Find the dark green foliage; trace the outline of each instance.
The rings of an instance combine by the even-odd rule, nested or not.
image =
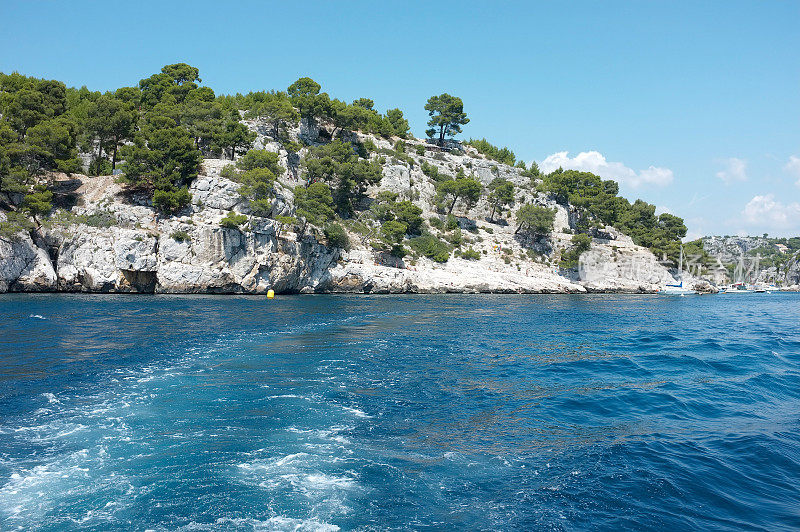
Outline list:
[[[324,230],[324,234],[330,245],[338,248],[347,249],[350,244],[348,236],[344,228],[339,224],[334,223],[326,226]]]
[[[336,139],[327,145],[312,148],[304,160],[307,182],[312,183],[323,181],[329,183],[332,187],[334,200],[338,211],[344,216],[348,216],[353,212],[355,204],[364,196],[368,186],[378,184],[382,176],[381,166],[376,162],[372,162],[359,158],[351,144]]]
[[[384,136],[396,136],[402,138],[406,138],[409,132],[409,122],[404,118],[403,113],[400,109],[388,109],[382,119],[381,129],[380,133]]]
[[[191,196],[186,186],[179,188],[175,187],[168,189],[158,188],[154,190],[152,199],[154,207],[159,211],[168,214],[174,214],[190,204],[191,202]]]
[[[438,229],[443,230],[444,228],[444,224],[440,218],[436,216],[434,216],[429,218],[429,222],[430,226]]]
[[[461,201],[467,211],[474,207],[480,198],[483,190],[482,184],[476,178],[468,177],[470,178],[449,179],[444,181],[440,181],[436,188],[438,200],[445,203],[445,207],[448,214],[452,213],[454,207],[457,202]]]
[[[489,202],[492,207],[490,216],[490,220],[494,220],[495,212],[502,214],[506,207],[514,204],[514,184],[507,180],[500,178],[496,178],[490,183],[488,188],[490,192],[488,198]]]
[[[37,185],[32,192],[26,195],[23,200],[22,205],[23,210],[32,216],[34,220],[39,216],[47,215],[52,209],[52,205],[53,193],[44,186],[40,185]]]
[[[272,213],[272,204],[271,199],[274,195],[274,186],[276,175],[282,173],[283,169],[278,163],[279,157],[277,153],[261,150],[250,150],[241,158],[237,161],[236,166],[240,171],[236,171],[231,167],[226,166],[222,171],[228,177],[242,184],[238,192],[249,202],[251,210],[255,216],[266,217]]]
[[[97,144],[97,153],[94,161],[103,161],[103,154],[111,154],[111,160],[110,164],[112,172],[116,167],[118,150],[122,142],[132,139],[138,117],[137,112],[133,103],[124,101],[112,95],[107,94],[101,96],[91,104],[87,110],[87,122],[86,127],[89,138]],[[100,175],[101,164],[96,164],[95,169],[95,175]]]
[[[648,248],[658,256],[666,255],[676,266],[680,250],[680,240],[686,233],[686,228],[681,218],[667,213],[655,215],[655,206],[638,199],[632,204],[625,199],[618,196],[619,188],[616,182],[602,179],[592,173],[558,169],[553,173],[543,176],[540,190],[551,194],[561,203],[569,202],[575,207],[578,215],[577,224],[579,231],[587,231],[603,225],[613,226],[632,237],[634,243]]]
[[[182,230],[178,230],[171,233],[170,237],[174,240],[181,242],[186,242],[192,240],[188,232]]]
[[[526,169],[520,174],[525,177],[529,177],[532,181],[533,180],[541,177],[539,168],[537,163],[534,160],[529,168]],[[524,168],[524,163],[523,166]]]
[[[451,248],[447,243],[430,234],[425,234],[411,239],[409,243],[412,249],[421,254],[437,262],[443,263],[449,259]]]
[[[516,217],[518,226],[515,233],[522,231],[534,235],[541,235],[549,233],[552,231],[556,211],[545,207],[529,204],[525,204],[517,210]]]
[[[465,259],[470,260],[479,260],[481,256],[479,252],[474,250],[471,246],[463,251],[462,249],[460,256]]]
[[[5,238],[7,239],[15,237],[19,232],[29,232],[35,228],[35,224],[24,215],[22,213],[14,211],[5,212],[6,219],[0,223],[0,238]]]
[[[237,229],[248,220],[247,216],[241,214],[237,214],[233,211],[229,211],[226,215],[220,222],[220,226],[230,229]]]
[[[429,112],[430,119],[427,124],[432,127],[425,132],[431,138],[436,138],[439,145],[443,145],[446,138],[454,136],[462,131],[461,126],[467,124],[469,120],[463,110],[463,103],[461,99],[445,93],[438,96],[432,96],[427,102],[424,109]]]
[[[572,248],[562,255],[560,266],[563,268],[573,268],[577,266],[581,255],[584,251],[590,250],[592,238],[585,234],[576,234],[571,238]]]
[[[299,186],[295,188],[295,200],[296,212],[298,216],[304,218],[306,222],[319,226],[334,218],[333,201],[330,188],[326,183],[320,182],[311,183],[308,187]]]
[[[141,103],[152,108],[167,97],[171,97],[175,102],[180,103],[184,101],[188,93],[198,87],[196,81],[200,81],[198,69],[185,63],[164,66],[159,74],[155,74],[140,81],[139,86],[141,93]]]
[[[459,224],[457,218],[451,214],[448,214],[444,223],[444,229],[447,231],[451,231],[459,228]]]
[[[419,234],[423,224],[422,213],[422,209],[411,202],[406,200],[395,204],[392,208],[397,221],[406,225],[407,230],[405,231],[409,234]]]
[[[327,93],[320,93],[321,86],[311,78],[307,77],[302,77],[288,87],[287,92],[293,106],[297,108],[301,117],[313,120],[325,116],[330,116],[332,113],[332,105],[329,97]]]
[[[388,242],[393,243],[400,243],[405,237],[407,230],[406,224],[393,220],[386,220],[381,227],[381,233]]]
[[[269,170],[275,175],[280,174],[283,170],[279,163],[279,154],[261,149],[251,149],[242,157],[236,163],[236,167],[243,171],[247,171],[264,168]]]
[[[390,246],[390,254],[401,258],[407,254],[407,251],[402,244],[402,242],[407,232],[407,225],[401,222],[393,220],[388,220],[383,223],[381,227],[381,233],[383,241]]]
[[[49,172],[56,171],[70,173],[80,170],[80,164],[77,158],[77,142],[80,128],[74,117],[68,112],[67,92],[63,83],[53,80],[38,79],[15,74],[7,75],[0,73],[0,193],[29,194],[25,201],[30,212],[40,215],[48,211],[50,201],[41,185]],[[0,206],[7,208],[13,207],[0,197]]]
[[[233,160],[237,154],[246,152],[251,148],[256,138],[256,133],[251,131],[243,124],[236,119],[231,119],[226,122],[224,128],[217,137],[216,141],[224,150],[228,150],[230,154],[230,159]]]
[[[267,121],[271,125],[272,137],[277,140],[283,139],[285,135],[285,127],[296,124],[299,118],[299,113],[295,110],[289,97],[285,92],[267,92],[253,93],[254,102],[247,112],[248,117]]]
[[[434,165],[429,165],[427,162],[423,161],[421,168],[423,174],[437,182],[444,180],[449,179],[448,176],[439,173],[438,167]]]
[[[423,145],[419,145],[415,146],[415,151],[418,156],[424,156],[426,152],[425,146]]]
[[[510,166],[514,166],[516,159],[515,153],[506,147],[500,148],[493,145],[484,138],[482,139],[471,139],[463,143],[475,148],[482,154],[489,158],[508,165]]]
[[[152,192],[154,206],[162,212],[173,213],[189,203],[191,198],[185,186],[196,177],[201,158],[200,152],[195,148],[193,140],[187,131],[179,126],[166,129],[153,130],[147,133],[141,132],[136,137],[133,144],[124,146],[121,151],[125,159],[121,181],[126,184],[135,188]]]

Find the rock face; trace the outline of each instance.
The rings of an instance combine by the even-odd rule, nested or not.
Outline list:
[[[412,292],[576,292],[595,291],[652,292],[673,278],[648,250],[635,245],[628,237],[609,229],[582,255],[578,271],[560,271],[557,265],[561,252],[570,247],[573,223],[569,208],[537,193],[521,170],[479,157],[471,147],[466,154],[450,153],[411,138],[409,147],[424,146],[425,155],[413,151],[417,165],[389,159],[383,166],[382,184],[367,191],[370,197],[387,190],[422,207],[425,220],[442,216],[434,210],[435,185],[420,169],[422,160],[448,174],[466,168],[485,184],[500,176],[518,185],[518,202],[531,202],[557,209],[553,234],[532,240],[517,233],[513,219],[506,213],[489,220],[491,209],[485,198],[467,212],[455,210],[471,259],[454,256],[442,264],[421,256],[399,259],[371,249],[375,231],[350,232],[350,250],[327,246],[319,230],[312,228],[301,236],[299,227],[283,226],[274,219],[251,217],[243,230],[220,227],[220,220],[230,211],[250,215],[248,204],[238,193],[238,184],[219,175],[229,161],[208,159],[190,187],[193,203],[175,217],[161,217],[142,199],[124,197],[112,177],[79,177],[77,206],[60,218],[53,217],[34,233],[35,239],[23,232],[0,238],[0,291],[33,291],[38,290],[97,292],[220,293],[312,292],[383,293]],[[280,160],[291,168],[279,177],[272,215],[294,213],[292,188],[300,182],[285,151]],[[321,137],[312,124],[305,123],[292,134],[311,142]],[[278,148],[256,125],[252,126],[260,133],[256,145]],[[380,149],[393,147],[386,139],[369,137]]]

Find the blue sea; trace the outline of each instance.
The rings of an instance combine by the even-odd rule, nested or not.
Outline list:
[[[0,307],[0,530],[800,530],[800,294],[775,293],[740,296],[493,295],[279,296],[273,300],[245,296],[3,295]]]

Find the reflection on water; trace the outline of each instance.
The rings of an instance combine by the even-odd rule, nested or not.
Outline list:
[[[792,529],[800,527],[795,501],[800,490],[800,308],[798,295],[776,294],[742,303],[723,298],[662,298],[646,296],[426,296],[286,297],[272,301],[250,297],[7,295],[0,302],[0,467],[0,529],[141,529],[232,530],[706,528]]]

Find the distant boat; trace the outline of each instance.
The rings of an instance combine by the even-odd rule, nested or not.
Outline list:
[[[682,263],[683,261],[683,247],[682,244],[680,248],[679,267],[679,271],[678,275],[680,280],[678,283],[667,283],[664,288],[658,290],[658,294],[669,295],[674,295],[683,296],[689,294],[696,294],[696,292],[683,287]]]
[[[729,294],[750,294],[755,293],[751,286],[745,283],[741,282],[742,283],[737,283],[729,285],[726,289],[724,293]]]

